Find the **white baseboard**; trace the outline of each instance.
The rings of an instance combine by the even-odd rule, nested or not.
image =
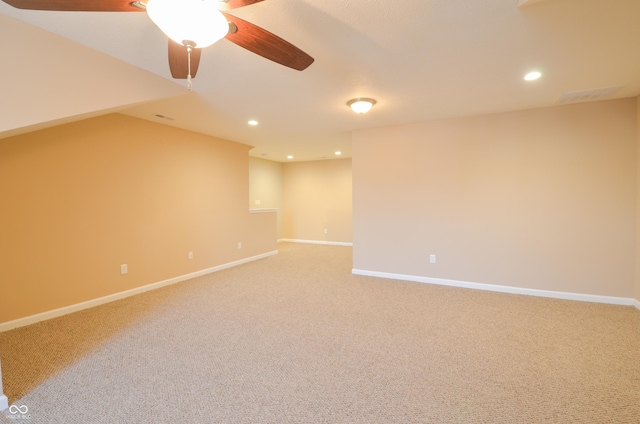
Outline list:
[[[279,239],[278,242],[287,242],[300,243],[315,244],[326,245],[349,246],[353,246],[353,243],[349,242],[343,242],[323,241],[313,240],[291,239]]]
[[[277,250],[273,251],[210,268],[147,285],[80,303],[33,315],[0,324],[0,332],[6,331],[64,315],[93,307],[139,294],[169,285],[174,284],[194,278],[253,261],[271,256],[277,254]]]
[[[639,311],[640,309],[640,300],[636,299],[633,299],[633,306],[635,306]]]
[[[638,301],[632,298],[628,298],[594,295],[533,289],[523,288],[471,282],[425,277],[355,269],[351,269],[353,274],[367,276],[416,282],[465,288],[516,294],[571,300],[630,306],[634,305],[640,309]]]

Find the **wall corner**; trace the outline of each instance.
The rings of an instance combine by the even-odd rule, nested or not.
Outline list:
[[[5,410],[9,407],[8,403],[8,399],[3,393],[1,365],[0,363],[0,411],[4,411]]]
[[[636,99],[636,178],[636,222],[635,265],[635,275],[634,288],[633,292],[635,301],[635,306],[640,310],[640,95]]]

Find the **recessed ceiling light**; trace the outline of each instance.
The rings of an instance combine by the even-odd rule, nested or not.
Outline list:
[[[289,159],[293,159],[293,156],[292,155],[288,155],[287,158]]]
[[[254,126],[258,125],[258,121],[254,120],[250,120],[249,122],[248,120],[248,124],[252,126]]]
[[[533,71],[525,75],[524,79],[528,81],[531,81],[539,79],[542,75],[541,72],[535,71]]]
[[[341,155],[341,152],[340,151],[336,151],[335,154],[335,155],[339,155],[337,156]]]

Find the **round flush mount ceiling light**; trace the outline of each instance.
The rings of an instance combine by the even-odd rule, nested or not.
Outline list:
[[[358,114],[362,114],[366,113],[377,103],[375,99],[369,98],[361,98],[359,97],[348,101],[347,104],[354,112]]]
[[[258,125],[258,121],[254,120],[250,120],[249,122],[248,120],[248,124],[252,126],[256,126]]]
[[[542,73],[538,71],[532,71],[525,75],[524,79],[528,81],[531,81],[539,79],[542,75]]]

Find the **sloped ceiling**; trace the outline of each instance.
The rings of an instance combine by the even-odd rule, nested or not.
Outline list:
[[[10,92],[0,100],[3,110],[19,104],[10,124],[2,124],[2,132],[14,125],[23,127],[117,108],[126,114],[256,146],[251,155],[284,162],[290,153],[297,161],[330,158],[337,149],[350,156],[350,132],[354,130],[453,117],[553,106],[564,92],[622,86],[611,98],[637,96],[640,92],[640,2],[636,0],[409,0],[391,2],[379,0],[268,0],[230,12],[287,39],[316,59],[306,71],[298,72],[273,63],[224,40],[204,50],[193,93],[187,94],[184,81],[172,82],[166,58],[166,38],[143,13],[91,13],[23,11],[0,2],[0,12],[65,37],[125,62],[87,69],[97,53],[71,43],[54,54],[47,48],[38,48],[39,41],[25,49],[10,40],[55,36],[27,34],[12,20],[11,28],[5,29],[6,15],[0,23],[0,51],[5,61],[17,55],[24,62],[18,68],[0,70],[3,84],[8,84]],[[345,101],[358,96],[374,97],[379,102],[369,114],[360,117],[349,110]],[[523,81],[523,75],[534,68],[543,72],[543,78],[534,82]],[[31,92],[31,102],[25,95],[25,86],[37,85]],[[261,122],[256,128],[246,125],[249,118]],[[173,120],[155,118],[156,112]],[[32,110],[35,101],[43,103]]]
[[[0,68],[0,99],[0,136],[4,137],[44,127],[114,111],[133,105],[178,95],[184,95],[184,89],[178,84],[100,52],[4,15],[0,15],[0,53],[4,63]]]

